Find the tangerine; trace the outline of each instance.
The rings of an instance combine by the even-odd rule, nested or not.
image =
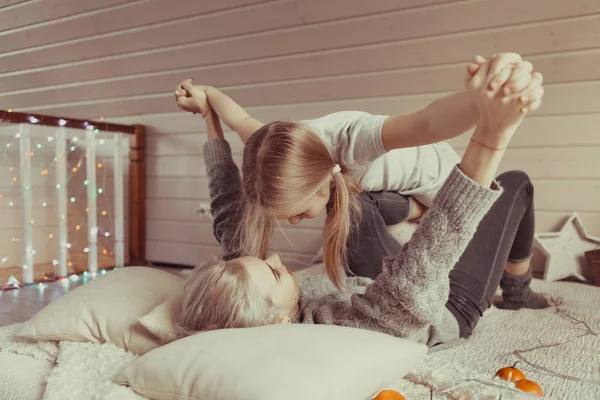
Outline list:
[[[527,379],[523,379],[516,382],[515,386],[522,391],[535,394],[539,396],[543,396],[543,393],[541,387],[535,382]]]
[[[404,396],[398,392],[393,390],[383,390],[373,399],[376,400],[406,400]]]
[[[516,368],[515,369],[516,363],[510,367],[506,367],[502,368],[496,372],[495,376],[507,381],[514,382],[521,380],[526,378],[523,372]]]

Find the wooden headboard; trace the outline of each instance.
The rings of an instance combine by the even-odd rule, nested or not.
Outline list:
[[[73,129],[88,130],[93,127],[95,132],[109,132],[117,134],[127,135],[129,143],[129,160],[128,201],[122,205],[128,208],[128,221],[129,233],[127,245],[128,249],[128,255],[124,265],[144,265],[146,261],[145,247],[146,237],[146,178],[145,133],[144,125],[126,125],[110,123],[103,121],[84,120],[80,119],[31,113],[17,112],[10,110],[0,110],[0,122],[16,124],[32,124],[50,127],[61,127]],[[0,288],[4,282],[0,281]]]

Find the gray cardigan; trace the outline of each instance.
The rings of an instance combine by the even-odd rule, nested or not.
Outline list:
[[[396,256],[385,259],[382,272],[375,280],[353,277],[347,279],[348,293],[339,293],[325,277],[309,277],[301,282],[300,311],[293,322],[315,324],[330,324],[367,329],[428,344],[432,346],[453,341],[459,338],[458,322],[445,306],[449,295],[449,273],[464,251],[475,232],[480,221],[500,195],[501,189],[494,183],[492,190],[469,179],[458,168],[454,168],[411,239]],[[240,256],[237,228],[241,220],[243,205],[240,173],[232,158],[230,145],[224,139],[211,139],[204,145],[204,156],[209,183],[214,234],[222,247],[222,258],[226,260]]]

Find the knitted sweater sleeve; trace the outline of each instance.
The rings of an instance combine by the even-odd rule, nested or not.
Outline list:
[[[418,340],[424,336],[429,326],[440,320],[449,294],[449,272],[457,262],[475,233],[479,223],[502,192],[495,183],[491,189],[470,180],[456,166],[435,198],[431,208],[410,240],[396,256],[385,259],[382,273],[366,289],[365,293],[352,295],[349,302],[337,293],[303,301],[299,318],[304,323],[334,324],[369,329],[410,339]]]
[[[213,233],[222,248],[221,259],[229,260],[240,256],[240,244],[237,229],[242,219],[243,208],[241,176],[238,168],[233,159],[229,143],[223,139],[211,139],[203,146],[210,197],[210,209],[213,220]]]

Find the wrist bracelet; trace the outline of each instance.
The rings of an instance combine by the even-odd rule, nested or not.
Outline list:
[[[487,145],[472,138],[471,137],[471,142],[472,142],[483,147],[496,151],[499,151],[504,150],[508,147],[497,148]]]

